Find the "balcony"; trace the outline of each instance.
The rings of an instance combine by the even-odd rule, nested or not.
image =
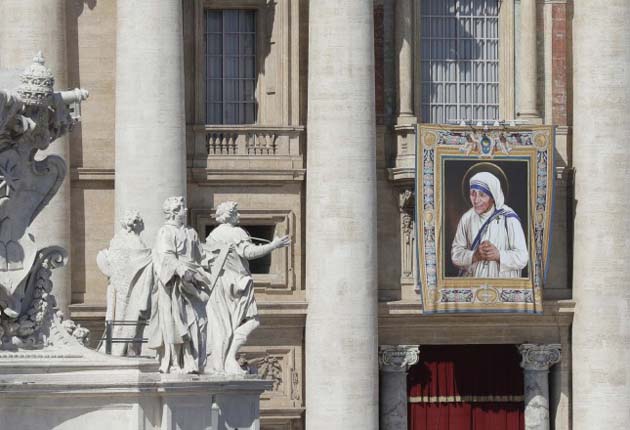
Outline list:
[[[191,126],[188,132],[194,147],[193,158],[188,162],[192,165],[191,173],[194,181],[203,182],[265,181],[303,181],[305,174],[303,152],[304,126],[294,126],[221,125]]]

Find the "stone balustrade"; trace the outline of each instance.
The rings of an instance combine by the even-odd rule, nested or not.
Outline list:
[[[239,125],[227,126],[219,126],[210,125],[206,126],[198,126],[193,129],[195,144],[204,148],[208,158],[220,156],[288,156],[301,157],[302,151],[300,143],[300,138],[304,131],[304,127],[274,127],[250,125],[243,126]]]
[[[277,181],[300,181],[304,179],[303,139],[304,133],[304,126],[221,125],[191,126],[188,131],[189,137],[193,139],[194,151],[192,166],[192,175],[197,182],[244,180],[256,176],[262,180]]]

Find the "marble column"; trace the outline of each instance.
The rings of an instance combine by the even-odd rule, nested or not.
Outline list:
[[[419,347],[416,345],[400,345],[396,346],[382,345],[379,352],[380,376],[380,430],[396,430],[408,428],[408,417],[407,374],[409,367],[417,363],[419,359]]]
[[[67,90],[66,21],[66,0],[0,0],[0,67],[5,71],[10,70],[9,75],[17,75],[31,64],[38,51],[42,51],[47,66],[54,74],[56,90]],[[70,224],[71,220],[70,201],[70,173],[69,168],[64,182],[49,204],[31,225],[31,231],[34,235],[39,247],[58,245],[71,252],[71,239]],[[53,291],[59,308],[67,314],[71,293],[71,262],[69,258],[68,265],[54,270],[52,275]],[[65,136],[53,142],[45,154],[56,154],[62,157],[70,168],[69,151],[69,137]],[[17,79],[13,86],[20,84]]]
[[[413,107],[413,43],[414,36],[413,27],[413,6],[411,0],[396,0],[396,13],[395,30],[396,50],[398,54],[398,73],[397,77],[398,109],[399,114],[397,123],[401,125],[406,124],[415,124],[416,120]]]
[[[305,353],[306,379],[306,430],[342,429],[373,430],[378,429],[378,383],[376,205],[373,2],[362,0],[318,0],[309,2],[309,47],[306,204],[306,289],[309,308],[306,323]]]
[[[627,142],[630,131],[630,65],[630,2],[626,0],[610,0],[604,3],[584,0],[574,0],[573,5],[573,149],[572,154],[575,171],[575,212],[573,258],[573,295],[576,305],[572,328],[573,398],[573,430],[628,428],[630,421],[630,304],[630,247],[628,241],[630,234],[630,200],[627,193],[630,188],[630,147]]]
[[[166,197],[180,195],[186,197],[186,163],[182,7],[182,0],[135,0],[117,1],[116,89],[115,175],[116,209],[117,220],[126,210],[137,209],[144,218],[145,228],[143,239],[151,247],[157,231],[163,223],[162,204]]]
[[[536,25],[536,0],[521,0],[520,7],[520,25],[519,64],[519,105],[518,110],[520,119],[524,119],[534,122],[541,122],[540,113],[537,106],[537,45],[536,40],[537,36]]]
[[[524,414],[526,430],[549,430],[550,426],[549,415],[549,385],[548,380],[549,372],[549,368],[560,361],[560,351],[561,349],[559,344],[540,345],[534,344],[523,344],[518,348],[522,356],[521,366],[524,370],[524,394],[525,410]]]

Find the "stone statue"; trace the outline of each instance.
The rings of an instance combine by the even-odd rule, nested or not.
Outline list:
[[[53,197],[61,185],[66,172],[64,159],[54,155],[35,157],[38,152],[45,149],[57,138],[69,132],[79,119],[77,115],[79,103],[87,98],[88,92],[79,89],[54,93],[54,76],[46,66],[40,52],[32,64],[20,75],[21,82],[15,93],[0,90],[0,345],[4,348],[27,347],[41,347],[50,343],[49,332],[56,315],[53,310],[56,305],[50,293],[52,286],[50,279],[51,270],[65,264],[66,253],[62,248],[53,246],[42,249],[38,248],[35,237],[29,230],[29,226]],[[65,324],[65,328],[73,332],[72,324]]]
[[[212,277],[213,290],[207,305],[208,325],[208,371],[217,373],[238,374],[244,373],[237,361],[236,355],[252,331],[259,326],[258,314],[253,289],[253,283],[248,260],[259,258],[268,254],[276,249],[288,246],[291,242],[288,236],[274,238],[271,243],[263,245],[252,244],[252,239],[243,228],[239,227],[239,214],[236,202],[224,202],[217,207],[216,220],[220,224],[211,232],[206,241],[205,250]]]
[[[151,251],[141,239],[140,234],[144,228],[143,219],[137,211],[127,211],[120,222],[121,228],[110,242],[109,248],[99,252],[97,256],[97,263],[100,270],[108,277],[106,322],[123,321],[130,323],[139,321],[142,317],[147,318],[150,307],[150,299],[152,286],[154,281]],[[114,324],[112,328],[112,338],[142,339],[143,325],[118,325]],[[125,355],[140,355],[141,349],[141,342],[112,343],[111,354],[120,356]]]
[[[195,230],[185,225],[187,212],[183,197],[170,197],[162,204],[166,222],[158,232],[153,251],[153,259],[155,282],[151,302],[151,317],[146,331],[148,339],[147,347],[156,350],[160,364],[160,371],[164,373],[201,373],[206,362],[206,318],[205,307],[209,295],[210,275],[202,268],[203,250]]]

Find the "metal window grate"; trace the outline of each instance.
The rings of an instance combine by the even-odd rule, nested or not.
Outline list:
[[[498,0],[420,0],[421,18],[420,32],[421,102],[421,121],[431,123],[445,123],[455,120],[498,120],[499,110],[499,45]]]
[[[255,95],[256,83],[256,10],[247,10],[228,9],[224,10],[205,10],[205,98],[206,124],[252,124],[256,122],[256,113],[257,107]]]

